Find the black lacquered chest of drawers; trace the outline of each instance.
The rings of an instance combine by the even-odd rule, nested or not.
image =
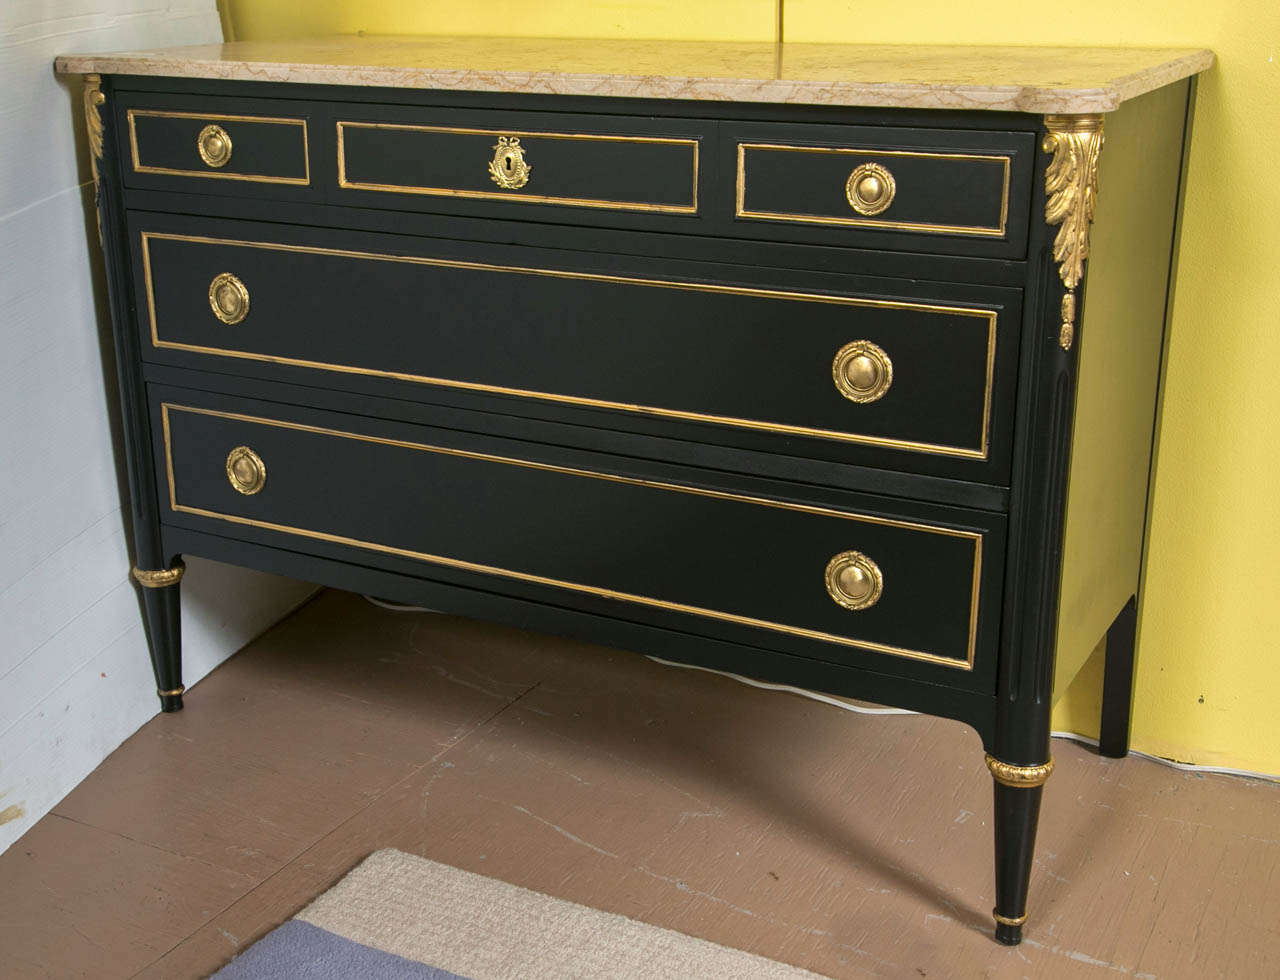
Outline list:
[[[1207,52],[1092,53],[1080,63],[1106,66],[1127,85],[1007,84],[1027,63],[982,61],[999,78],[944,85],[840,76],[818,66],[868,49],[707,46],[709,62],[739,71],[628,72],[626,45],[489,43],[514,69],[466,70],[477,41],[365,46],[368,62],[220,49],[61,59],[60,70],[82,73],[119,370],[139,581],[162,708],[182,708],[178,583],[188,554],[961,720],[980,734],[995,787],[997,939],[1020,941],[1042,783],[1048,778],[1051,699],[1107,635],[1103,751],[1126,752],[1144,506],[1191,78],[1211,60]],[[1040,55],[1043,78],[1078,69],[1069,51]],[[952,54],[922,52],[936,76]]]

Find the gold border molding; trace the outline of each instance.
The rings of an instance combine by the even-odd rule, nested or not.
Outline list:
[[[661,137],[520,130],[500,130],[338,120],[336,124],[338,187],[345,189],[453,197],[463,199],[481,199],[594,208],[606,210],[692,215],[698,214],[698,198],[700,137]],[[350,179],[347,174],[346,143],[348,129],[438,133],[457,135],[482,135],[505,139],[572,140],[591,142],[634,143],[681,146],[691,150],[691,195],[689,204],[657,204],[649,202],[513,193],[503,185],[503,190],[472,190],[464,188],[370,182]],[[506,148],[494,147],[495,157]],[[520,146],[522,153],[528,147]]]
[[[348,546],[464,570],[573,591],[707,618],[968,671],[974,670],[982,577],[984,532],[972,531],[734,493],[491,454],[387,438],[219,410],[162,402],[160,406],[169,501],[171,511]],[[279,429],[519,467],[715,499],[776,508],[794,512],[968,540],[973,549],[968,635],[964,659],[770,621],[729,612],[486,564],[303,527],[272,522],[179,503],[176,492],[172,415],[193,414]]]
[[[933,234],[967,235],[1002,237],[1006,234],[1011,188],[1011,157],[1006,154],[973,154],[896,150],[868,150],[851,147],[828,147],[759,143],[738,143],[735,217],[806,224],[879,228]],[[914,221],[897,221],[875,217],[791,213],[749,209],[745,203],[747,179],[747,150],[817,154],[835,154],[867,158],[923,158],[933,160],[974,161],[1002,165],[1000,213],[996,225],[959,225]]]
[[[877,447],[984,461],[989,459],[998,322],[1001,312],[976,306],[952,306],[942,302],[876,299],[855,295],[843,295],[669,279],[632,277],[561,269],[483,263],[425,256],[397,255],[310,246],[145,231],[140,236],[144,279],[152,347],[294,366],[556,402],[721,425],[766,432],[806,436]],[[484,383],[244,350],[236,347],[211,347],[160,338],[151,257],[152,241],[184,242],[310,255],[342,257],[365,260],[594,282],[838,305],[859,309],[905,310],[975,318],[986,322],[986,357],[980,434],[975,448],[731,416]]]
[[[177,584],[181,579],[185,571],[184,563],[179,562],[169,569],[153,570],[144,570],[135,566],[132,570],[132,575],[143,588],[161,588]]]
[[[136,173],[233,180],[261,183],[306,186],[310,185],[309,139],[306,118],[256,116],[132,109],[126,111],[132,167]],[[299,129],[302,141],[304,172],[303,177],[286,177],[230,171],[211,172],[207,170],[168,168],[141,163],[136,120],[147,118],[169,118],[224,122],[241,122],[254,124],[294,126]]]
[[[1059,343],[1063,350],[1070,350],[1074,341],[1076,308],[1075,290],[1082,279],[1084,264],[1089,254],[1089,234],[1094,215],[1098,184],[1098,163],[1104,140],[1102,115],[1048,116],[1044,118],[1048,132],[1042,143],[1043,151],[1054,154],[1046,172],[1046,223],[1060,226],[1054,240],[1053,254],[1066,292],[1062,299]]]
[[[169,697],[174,697],[183,695],[185,691],[185,685],[180,685],[179,687],[167,690],[157,689],[157,694],[162,697],[171,696]]]
[[[1042,786],[1050,776],[1054,768],[1053,758],[1042,764],[1030,766],[1021,766],[1003,762],[987,753],[985,760],[993,778],[1003,785],[1014,788],[1033,788]]]

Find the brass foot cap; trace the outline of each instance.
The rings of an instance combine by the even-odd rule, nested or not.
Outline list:
[[[1053,758],[1042,764],[1029,766],[1021,766],[1003,762],[988,754],[984,758],[994,779],[1003,785],[1015,788],[1032,788],[1042,786],[1050,776],[1054,768]]]
[[[1024,924],[1028,917],[1026,913],[1017,917],[1009,917],[1001,915],[996,909],[992,909],[992,914],[996,923],[1012,927],[1020,926]]]
[[[136,567],[132,568],[132,574],[136,581],[144,588],[161,588],[176,584],[180,581],[185,571],[185,566],[179,561],[173,568],[157,570],[146,570]]]

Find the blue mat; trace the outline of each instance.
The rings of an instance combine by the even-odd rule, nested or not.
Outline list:
[[[376,978],[380,980],[467,980],[455,974],[352,941],[300,920],[291,920],[271,932],[214,975],[210,980],[356,980],[360,978]]]

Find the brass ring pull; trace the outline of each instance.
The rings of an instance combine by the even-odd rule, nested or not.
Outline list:
[[[503,189],[512,190],[522,188],[528,183],[532,167],[525,161],[523,148],[520,144],[519,138],[501,136],[494,148],[494,155],[489,165],[489,173],[492,181]]]
[[[210,306],[215,316],[222,322],[229,325],[235,325],[244,320],[249,311],[249,295],[247,289],[241,280],[233,274],[224,272],[214,277],[210,284],[208,294]]]
[[[843,396],[856,403],[870,403],[882,398],[891,386],[893,378],[893,364],[887,353],[877,345],[867,340],[855,340],[842,347],[833,360],[832,371],[834,383]]]
[[[851,207],[860,214],[866,216],[879,215],[888,209],[894,198],[896,191],[896,181],[890,172],[880,164],[868,162],[856,166],[848,177],[845,187],[846,197]]]
[[[238,446],[230,451],[226,460],[226,474],[233,488],[238,492],[245,495],[253,495],[262,490],[266,479],[266,468],[264,462],[253,450],[246,446]]]
[[[206,165],[215,168],[224,167],[232,157],[232,142],[228,133],[221,126],[214,124],[205,126],[200,132],[197,139],[197,148],[200,156]]]
[[[825,576],[826,589],[833,600],[842,607],[855,611],[868,608],[877,602],[883,592],[883,577],[879,566],[870,558],[858,551],[845,551],[833,557],[826,567]]]

